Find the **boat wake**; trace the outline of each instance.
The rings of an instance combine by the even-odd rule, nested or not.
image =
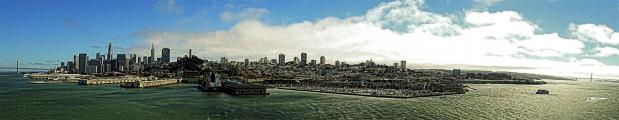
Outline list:
[[[595,102],[603,100],[607,100],[609,98],[597,97],[589,97],[585,99],[587,100],[585,101],[590,102]]]

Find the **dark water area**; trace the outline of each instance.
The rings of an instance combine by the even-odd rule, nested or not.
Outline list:
[[[274,89],[267,90],[272,94],[265,96],[232,96],[221,93],[207,93],[197,91],[194,84],[180,84],[144,89],[134,89],[120,88],[118,84],[81,86],[73,83],[43,84],[30,84],[22,77],[9,75],[14,73],[0,74],[0,119],[13,120],[58,119],[98,120],[119,119],[146,119],[150,120],[183,119],[287,119],[349,119],[353,120],[362,119],[619,119],[619,83],[607,82],[592,82],[547,80],[548,84],[543,85],[475,84],[467,85],[475,89],[465,94],[416,98],[383,98],[294,91]],[[550,95],[538,95],[534,92],[539,88],[550,90]]]

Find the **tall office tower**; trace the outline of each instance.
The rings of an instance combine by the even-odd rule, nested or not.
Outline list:
[[[245,67],[249,67],[250,63],[249,64],[249,59],[245,59],[244,61]]]
[[[335,66],[340,66],[340,61],[335,61]]]
[[[280,65],[284,65],[285,63],[285,55],[283,54],[279,54],[279,63]]]
[[[190,58],[192,55],[192,49],[189,49],[189,54],[188,54]]]
[[[137,55],[135,54],[129,54],[129,66],[133,65],[137,63]]]
[[[298,57],[294,57],[293,60],[293,61],[295,65],[298,64],[299,64],[299,58]]]
[[[61,62],[60,68],[61,70],[59,71],[65,71],[66,69],[65,62]]]
[[[322,56],[320,58],[320,65],[324,65],[325,63],[325,58],[326,57]]]
[[[79,65],[78,70],[80,74],[82,74],[86,73],[86,69],[88,61],[88,57],[87,54],[83,53],[80,53],[78,56]]]
[[[74,66],[75,66],[74,62],[71,61],[67,61],[67,66],[66,70],[69,71],[73,71]]]
[[[93,64],[97,66],[97,69],[98,73],[105,73],[105,68],[102,68],[106,65],[102,63],[104,62],[102,61],[105,61],[105,55],[101,55],[102,54],[96,53],[100,55],[97,56],[96,57],[98,61],[98,62],[97,64]]]
[[[113,58],[113,53],[112,44],[110,43],[109,42],[108,47],[107,60],[112,60]]]
[[[162,50],[162,54],[161,61],[162,63],[166,63],[170,62],[170,49],[168,48],[163,48]],[[191,55],[191,51],[190,49],[190,53]]]
[[[74,60],[73,58],[73,64],[74,62],[73,68],[71,68],[74,73],[79,73],[79,69],[78,71],[79,65],[79,60],[77,55],[75,55],[73,56]]]
[[[306,63],[307,65],[307,53],[301,53],[301,64],[305,65]]]
[[[117,54],[116,63],[117,61],[116,66],[117,70],[121,72],[125,71],[125,69],[126,69],[128,65],[128,60],[127,62],[126,55],[124,54]]]
[[[149,58],[149,63],[155,63],[156,61],[155,62],[156,57],[155,59],[155,53],[154,44],[151,44],[151,51],[150,55],[151,55]]]
[[[99,59],[101,56],[100,57],[101,53],[97,52],[99,53],[96,53],[95,59]]]
[[[406,61],[402,60],[400,64],[401,68],[405,70],[406,70]]]
[[[142,58],[143,62],[142,60],[143,64],[148,64],[149,62],[149,57],[147,56],[143,56],[143,60]]]
[[[141,65],[142,63],[142,58],[141,57],[137,57],[137,59],[136,64]]]
[[[393,64],[394,68],[399,68],[399,64],[397,63],[395,63]]]

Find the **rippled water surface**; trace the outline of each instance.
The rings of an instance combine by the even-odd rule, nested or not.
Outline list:
[[[475,89],[466,94],[456,95],[404,99],[367,97],[269,89],[271,95],[265,96],[231,96],[221,93],[208,93],[198,92],[193,84],[180,84],[148,89],[130,89],[120,88],[117,84],[107,85],[81,86],[74,84],[28,84],[21,77],[0,76],[0,119],[14,120],[51,119],[200,119],[619,119],[619,83],[603,82],[550,81],[545,85],[468,85]],[[535,91],[539,88],[548,89],[552,93],[548,95],[536,95]]]

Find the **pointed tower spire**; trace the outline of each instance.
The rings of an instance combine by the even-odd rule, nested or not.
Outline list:
[[[151,53],[149,62],[151,63],[155,63],[156,57],[155,59],[155,54],[154,43],[151,43]]]

